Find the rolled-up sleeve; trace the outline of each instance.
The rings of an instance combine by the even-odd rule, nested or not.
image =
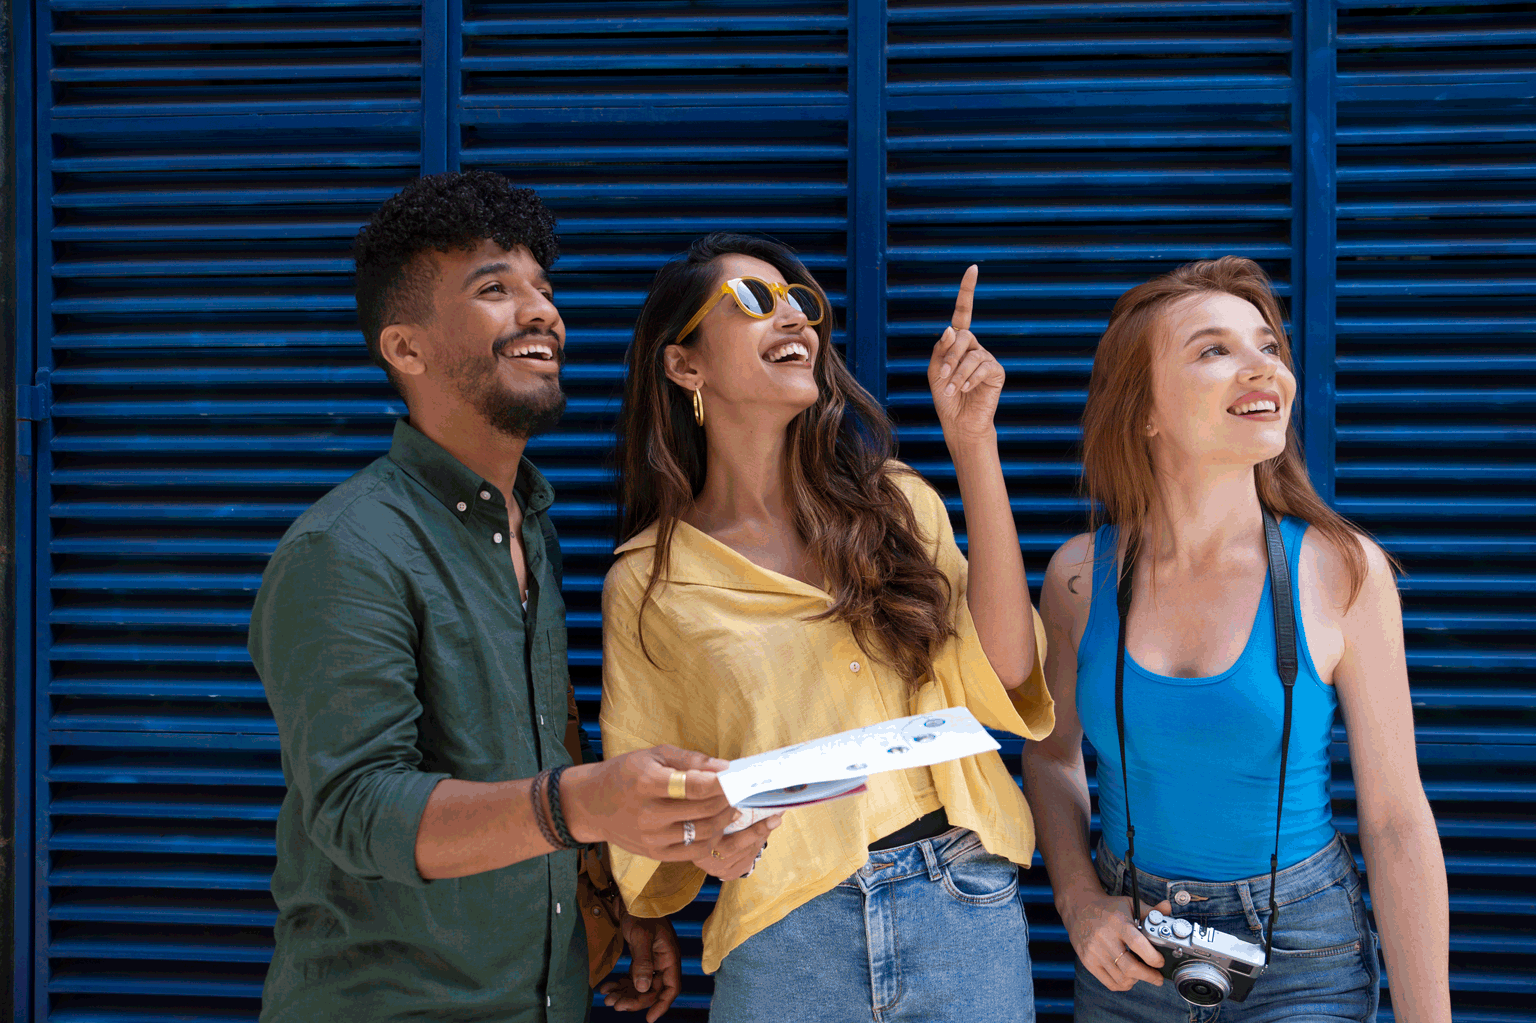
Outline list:
[[[268,564],[253,612],[248,647],[277,723],[287,783],[301,798],[306,836],[342,870],[358,878],[425,886],[415,862],[415,844],[422,815],[433,789],[448,774],[422,772],[416,724],[423,708],[416,694],[417,625],[403,587],[377,552],[359,549],[326,533],[311,533],[286,542]]]

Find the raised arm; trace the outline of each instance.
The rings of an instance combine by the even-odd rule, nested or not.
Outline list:
[[[1345,645],[1333,679],[1346,724],[1355,785],[1360,840],[1367,863],[1372,903],[1390,977],[1393,1012],[1403,1023],[1447,1023],[1451,1018],[1448,973],[1449,939],[1448,891],[1444,859],[1433,816],[1419,775],[1399,597],[1391,568],[1382,550],[1365,540],[1369,572],[1358,599],[1340,619]],[[1325,546],[1319,544],[1317,564],[1338,605],[1342,607],[1343,567]]]
[[[1005,377],[1003,366],[978,343],[970,327],[978,268],[972,265],[963,276],[952,319],[934,347],[927,373],[934,403],[955,469],[965,514],[969,567],[966,597],[984,652],[997,675],[1008,689],[1018,688],[1030,675],[1037,656],[1031,604],[1018,537],[1001,465],[994,419]]]

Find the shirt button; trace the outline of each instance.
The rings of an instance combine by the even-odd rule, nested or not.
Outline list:
[[[558,901],[555,906],[555,910],[557,915],[562,913],[562,906]]]
[[[601,908],[598,906],[593,906],[592,911],[593,915],[597,916],[601,916]]]
[[[463,512],[467,510],[467,504],[462,501],[457,503],[456,507],[459,512]]]
[[[857,673],[861,670],[861,666],[858,661],[851,662],[849,667],[852,672]]]
[[[491,495],[490,495],[489,491],[482,490],[479,494],[480,500],[490,500]]]
[[[1186,891],[1181,890],[1174,894],[1173,900],[1177,905],[1186,906],[1191,902],[1191,895]]]
[[[498,544],[502,542],[503,534],[499,532],[493,533],[493,538],[494,542]]]
[[[538,717],[539,724],[542,726],[546,722],[544,717],[541,713]]]

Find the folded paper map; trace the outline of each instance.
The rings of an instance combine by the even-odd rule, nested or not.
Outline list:
[[[862,792],[869,774],[930,765],[1001,748],[968,710],[959,706],[928,713],[895,719],[738,759],[717,777],[729,802],[745,812],[728,831],[735,831],[774,812]]]

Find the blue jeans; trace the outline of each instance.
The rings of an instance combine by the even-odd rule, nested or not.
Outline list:
[[[1344,838],[1336,835],[1320,852],[1278,874],[1275,903],[1281,909],[1273,938],[1271,963],[1257,979],[1245,1002],[1226,1001],[1209,1008],[1189,1006],[1166,979],[1161,988],[1139,982],[1126,992],[1110,992],[1079,961],[1076,967],[1074,1019],[1080,1023],[1344,1023],[1367,1023],[1376,1020],[1380,982],[1376,936],[1369,926],[1363,903],[1361,879]],[[1214,928],[1261,946],[1269,907],[1269,875],[1222,883],[1170,880],[1137,870],[1144,909],[1168,899],[1175,915]],[[1106,892],[1129,896],[1131,888],[1125,865],[1100,842],[1095,865]]]
[[[1028,936],[1016,864],[987,852],[974,832],[954,827],[937,837],[869,854],[865,867],[830,891],[801,906],[730,951],[717,972],[709,1023],[943,1023],[1034,1023],[1034,1008]]]

